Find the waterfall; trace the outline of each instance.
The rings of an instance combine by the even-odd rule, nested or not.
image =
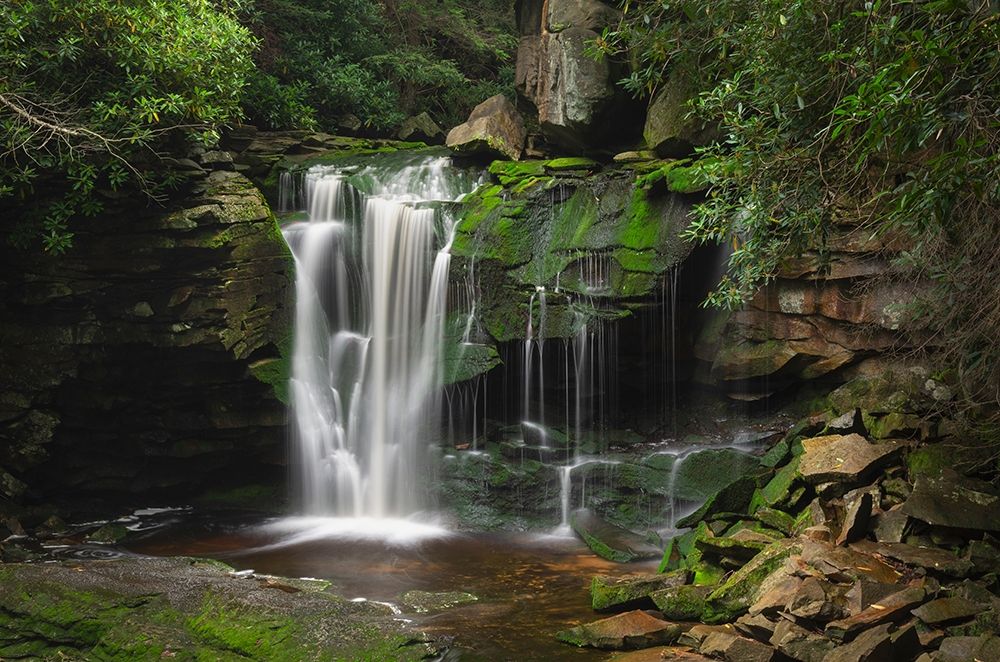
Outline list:
[[[291,429],[293,453],[293,483],[306,514],[380,518],[407,516],[428,507],[429,445],[437,439],[442,379],[441,366],[453,221],[440,203],[457,200],[477,186],[477,176],[452,168],[449,157],[412,157],[404,167],[314,166],[305,173],[302,195],[283,189],[279,199],[288,205],[303,197],[309,221],[287,225],[283,231],[296,262],[296,304],[291,383]],[[282,187],[295,187],[295,176],[280,178]]]

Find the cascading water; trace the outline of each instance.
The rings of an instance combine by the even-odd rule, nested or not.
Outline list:
[[[288,225],[283,232],[297,262],[296,309],[291,385],[294,481],[306,514],[379,518],[407,516],[427,507],[428,442],[436,438],[441,387],[441,362],[453,223],[443,202],[455,201],[476,188],[478,176],[453,168],[448,157],[418,157],[401,167],[314,166],[305,173],[301,195],[296,195],[294,177],[281,178],[281,184],[294,189],[280,193],[283,204],[304,198],[309,221]]]

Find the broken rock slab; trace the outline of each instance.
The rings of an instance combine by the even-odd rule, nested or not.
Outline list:
[[[880,543],[867,540],[863,540],[851,545],[852,549],[863,553],[875,555],[896,560],[908,565],[923,568],[957,578],[967,577],[974,570],[974,565],[971,561],[959,557],[954,554],[942,549],[930,547],[920,547],[903,543]]]
[[[961,597],[949,597],[933,600],[913,610],[912,613],[924,623],[933,626],[944,626],[973,617],[983,611],[983,607]]]
[[[855,486],[861,484],[878,469],[898,458],[906,445],[901,442],[889,441],[873,444],[857,433],[847,435],[830,435],[805,439],[802,443],[804,451],[799,464],[799,473],[805,481],[814,485],[833,483]]]
[[[824,631],[826,636],[837,641],[849,641],[860,633],[873,627],[887,623],[904,620],[913,608],[923,603],[926,597],[926,592],[923,588],[915,587],[908,587],[884,599],[874,603],[864,610],[850,617],[828,623]]]
[[[731,633],[715,632],[707,636],[701,644],[699,652],[710,657],[742,662],[771,662],[776,657],[776,652],[772,647],[752,639]]]
[[[990,484],[963,476],[949,469],[945,469],[938,475],[922,474],[918,476],[913,491],[902,507],[903,512],[917,519],[934,525],[993,532],[1000,531],[1000,494]]]
[[[571,513],[570,520],[571,527],[584,541],[593,552],[605,559],[623,563],[640,560],[659,559],[664,551],[649,543],[638,535],[628,530],[610,523],[588,509],[579,509]]]
[[[687,585],[691,575],[686,569],[664,573],[618,577],[599,575],[594,577],[591,583],[592,608],[596,611],[627,608],[653,608],[654,604],[653,595],[664,590]]]
[[[557,633],[556,637],[559,641],[580,647],[588,647],[606,650],[628,650],[673,644],[685,629],[683,625],[662,620],[640,610],[635,610],[579,626]]]

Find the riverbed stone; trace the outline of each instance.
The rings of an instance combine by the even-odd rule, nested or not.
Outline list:
[[[608,522],[589,509],[579,509],[570,514],[570,523],[572,528],[596,554],[609,560],[624,563],[639,560],[660,558],[663,552],[660,548],[651,544],[633,532]]]
[[[711,659],[684,647],[669,646],[665,647],[656,647],[616,654],[611,658],[611,662],[710,662]]]
[[[415,613],[425,613],[443,611],[464,604],[478,602],[478,597],[471,593],[459,591],[441,592],[431,592],[420,590],[410,590],[400,595],[400,603]]]
[[[513,160],[519,160],[522,154],[526,136],[523,118],[510,101],[504,95],[497,95],[481,103],[472,111],[467,122],[452,129],[446,139],[447,146],[456,152],[496,156]]]
[[[923,474],[918,476],[912,493],[903,505],[903,512],[912,517],[934,525],[994,532],[1000,531],[1000,495],[992,485],[959,474],[946,468],[938,474]]]
[[[644,611],[635,610],[558,632],[555,637],[562,642],[581,647],[588,647],[606,650],[628,650],[670,644],[676,641],[685,628],[681,625],[656,618]]]
[[[667,589],[683,586],[689,581],[691,574],[685,569],[663,573],[620,577],[601,575],[595,576],[591,583],[591,596],[592,608],[596,611],[627,608],[634,609],[654,606],[655,601],[653,596]]]

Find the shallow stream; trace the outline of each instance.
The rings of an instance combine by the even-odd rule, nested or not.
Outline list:
[[[399,616],[436,638],[454,639],[449,659],[476,660],[605,660],[608,653],[570,647],[555,640],[554,632],[600,617],[590,609],[589,583],[594,574],[620,575],[655,571],[656,563],[616,564],[597,557],[576,538],[530,534],[443,533],[425,530],[408,531],[402,523],[394,531],[382,529],[359,534],[357,522],[341,529],[337,520],[315,521],[319,518],[273,521],[259,525],[192,519],[129,546],[132,552],[154,555],[187,555],[219,559],[241,570],[291,577],[306,577],[331,580],[337,593],[349,599],[366,599],[394,604],[403,612]],[[473,593],[480,600],[435,613],[415,614],[401,604],[400,595],[412,590]]]

